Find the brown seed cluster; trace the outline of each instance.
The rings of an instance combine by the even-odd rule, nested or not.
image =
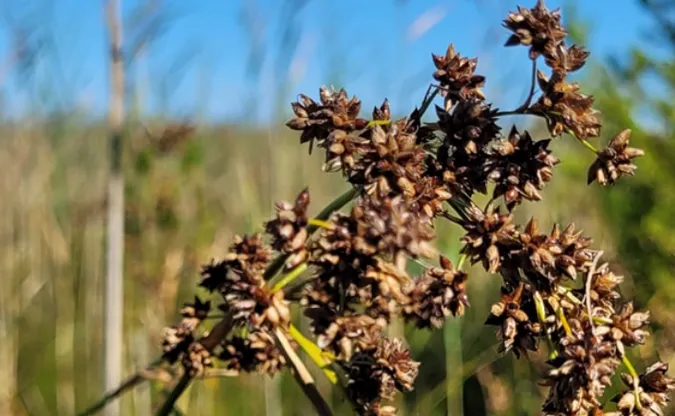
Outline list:
[[[588,182],[589,184],[596,180],[602,185],[613,184],[623,175],[628,175],[633,176],[637,167],[632,160],[645,154],[641,149],[628,147],[631,131],[630,129],[625,129],[611,139],[607,147],[598,152],[596,161],[590,167],[588,171]]]
[[[597,111],[592,108],[593,98],[582,93],[578,84],[566,82],[567,75],[582,68],[589,55],[588,51],[577,45],[567,46],[565,41],[567,33],[561,22],[560,10],[549,11],[542,0],[538,0],[534,8],[530,9],[519,7],[517,12],[511,12],[504,22],[504,26],[514,33],[506,42],[506,46],[523,45],[529,47],[530,57],[533,61],[543,55],[545,64],[551,68],[553,74],[549,76],[537,70],[537,80],[542,93],[540,97],[527,111],[545,117],[552,135],[557,136],[564,132],[569,132],[580,138],[599,136],[601,124],[597,118]]]
[[[167,329],[163,347],[167,361],[180,362],[192,375],[199,375],[217,358],[230,370],[274,374],[288,365],[274,338],[280,333],[292,336],[290,303],[297,300],[322,357],[344,374],[346,396],[361,415],[395,415],[397,410],[388,403],[396,392],[412,391],[419,366],[402,340],[385,337],[385,329],[397,316],[420,329],[440,329],[451,316],[461,316],[470,305],[467,293],[468,274],[462,270],[463,263],[481,264],[488,273],[501,276],[501,296],[489,311],[486,324],[495,327],[501,351],[525,357],[547,340],[550,366],[543,381],[550,389],[542,408],[545,415],[605,415],[603,395],[622,364],[628,362],[625,349],[645,343],[650,313],[637,311],[631,302],[622,300],[617,288],[624,278],[611,272],[608,264],[599,264],[601,253],[591,248],[591,240],[571,225],[541,232],[536,218],[521,227],[514,222],[514,212],[524,201],[538,202],[559,160],[551,151],[552,138],[534,139],[529,132],[511,128],[506,135],[498,123],[501,116],[516,114],[545,118],[552,137],[567,131],[592,150],[586,139],[600,135],[600,125],[592,98],[582,93],[578,84],[567,82],[567,75],[582,68],[589,54],[582,46],[568,46],[559,11],[549,11],[541,0],[531,9],[520,7],[503,22],[512,33],[506,45],[525,45],[533,64],[532,92],[521,108],[500,112],[481,92],[486,77],[476,74],[477,59],[462,57],[451,44],[444,55],[433,55],[435,82],[419,107],[403,118],[393,119],[387,99],[366,119],[360,117],[361,102],[344,91],[321,87],[318,102],[303,94],[292,106],[295,116],[286,125],[301,132],[300,142],[325,150],[325,171],[340,171],[358,194],[349,212],[336,210],[321,219],[309,219],[309,190],[302,191],[293,203],[278,202],[275,216],[265,224],[265,233],[236,238],[225,257],[204,267],[200,286],[224,300],[218,308],[234,321],[234,329],[220,337],[215,348],[195,332],[210,311],[210,303],[197,300],[183,309],[183,322]],[[666,376],[667,366],[658,362],[639,377],[629,366],[630,375],[624,377],[629,389],[616,398],[620,414],[658,414],[675,382]],[[632,161],[643,152],[628,146],[629,131],[623,131],[596,155],[588,177],[605,185],[636,171]],[[461,260],[455,265],[433,247],[436,220],[448,219],[463,229]],[[438,257],[439,266],[425,268],[417,277],[408,273],[407,260],[420,261]],[[422,117],[439,92],[445,101],[435,108],[436,121],[423,124]],[[479,193],[492,196],[484,208],[477,205],[473,197]],[[540,56],[551,70],[550,76],[534,69]],[[284,292],[290,288],[301,294],[295,298]],[[307,338],[296,343],[307,347]]]
[[[285,263],[285,267],[286,271],[290,271],[307,260],[308,256],[308,251],[306,247],[308,236],[308,232],[306,228],[308,220],[307,211],[310,202],[309,191],[306,189],[298,195],[294,204],[284,201],[277,203],[276,206],[277,213],[276,218],[266,223],[266,232],[272,236],[272,247],[276,250],[289,256]]]

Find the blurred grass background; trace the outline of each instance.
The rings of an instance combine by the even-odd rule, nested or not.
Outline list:
[[[247,42],[247,83],[260,83],[251,93],[235,91],[217,99],[241,105],[243,115],[253,114],[262,100],[274,116],[264,121],[241,116],[229,121],[215,121],[198,105],[214,94],[207,65],[199,66],[196,106],[176,112],[164,106],[182,73],[181,62],[190,56],[176,48],[176,64],[160,73],[153,64],[152,41],[168,18],[161,2],[150,2],[127,13],[132,17],[146,9],[148,32],[128,30],[141,35],[136,65],[130,70],[124,158],[125,186],[124,374],[131,374],[159,356],[162,327],[176,320],[178,307],[194,295],[200,265],[223,255],[234,234],[262,230],[261,223],[272,215],[274,200],[291,199],[304,187],[309,185],[314,213],[347,187],[338,175],[321,174],[321,156],[299,146],[297,135],[283,128],[287,99],[295,94],[303,76],[296,71],[300,63],[291,59],[302,39],[302,1],[283,2],[276,21],[283,44],[274,63],[277,80],[265,80],[263,63],[271,53],[252,17],[265,13],[245,0],[240,5],[249,37],[235,42]],[[72,415],[102,395],[103,307],[102,298],[105,257],[105,215],[108,162],[107,126],[103,119],[71,96],[49,93],[63,82],[55,68],[55,53],[29,13],[22,12],[23,20],[6,19],[8,60],[0,76],[3,101],[0,111],[0,243],[0,415]],[[554,150],[563,161],[539,204],[526,204],[517,216],[521,223],[536,214],[544,227],[573,221],[595,238],[595,247],[602,247],[616,270],[626,275],[623,293],[653,312],[654,336],[635,352],[634,362],[641,368],[656,356],[671,364],[675,356],[675,285],[672,277],[675,263],[675,181],[673,131],[675,74],[673,1],[654,6],[642,0],[641,11],[651,19],[650,38],[635,38],[613,57],[596,56],[579,81],[595,94],[606,125],[602,143],[625,126],[633,129],[633,143],[648,152],[639,162],[638,175],[608,189],[585,186],[585,171],[593,157],[569,139],[556,140]],[[402,327],[416,359],[423,362],[415,391],[400,404],[405,414],[535,415],[546,391],[535,383],[545,369],[544,354],[519,359],[497,355],[493,329],[482,325],[491,305],[498,297],[498,279],[472,268],[469,286],[471,306],[464,318],[453,320],[440,332],[418,332]],[[311,407],[289,375],[279,375],[272,381],[258,375],[198,380],[178,402],[178,408],[188,415],[236,414],[275,415],[311,414]],[[487,85],[508,82],[519,70],[491,63],[490,56],[505,40],[498,23],[515,4],[489,1],[474,2],[485,22],[476,21],[472,36],[486,40],[479,53],[479,72],[490,74]],[[350,88],[350,78],[360,78],[362,61],[341,59],[347,53],[328,40],[341,33],[340,23],[332,22],[318,46],[329,50],[329,69],[319,82]],[[122,415],[147,415],[162,396],[163,383],[153,382],[123,397]],[[401,20],[400,31],[421,37],[441,19],[453,20],[452,10],[430,3],[424,14]],[[392,83],[392,94],[418,101],[431,77],[430,58],[416,75]],[[156,139],[167,125],[187,118],[196,123],[196,134],[162,151]],[[458,230],[447,224],[439,225],[439,249],[454,259],[458,250]],[[565,16],[575,38],[582,41],[592,34],[595,22],[576,18],[572,1]],[[442,52],[392,34],[402,63],[411,49]],[[320,386],[340,414],[349,414],[349,408],[315,371]],[[11,108],[17,85],[29,86],[21,105],[24,111],[18,114]],[[519,102],[520,96],[509,99],[510,90],[491,85],[493,101]],[[405,14],[405,2],[377,2],[400,17]],[[531,125],[538,138],[544,134],[542,126]],[[151,113],[146,108],[152,100],[159,102]],[[645,45],[657,47],[653,55],[646,51]],[[395,107],[402,116],[407,108]],[[378,102],[366,102],[366,110]]]

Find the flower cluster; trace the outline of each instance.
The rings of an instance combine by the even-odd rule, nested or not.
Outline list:
[[[589,54],[583,47],[567,45],[559,11],[549,11],[541,0],[531,9],[520,7],[503,22],[511,34],[506,46],[526,45],[533,65],[531,92],[525,103],[514,111],[499,111],[481,92],[486,77],[476,74],[478,59],[461,56],[451,44],[444,55],[433,55],[435,81],[420,106],[405,117],[394,120],[388,99],[373,110],[369,119],[360,117],[361,101],[342,90],[321,87],[317,101],[304,94],[291,106],[295,116],[286,125],[301,132],[300,142],[325,151],[325,171],[341,172],[353,188],[351,210],[339,211],[349,201],[340,197],[317,218],[309,217],[310,193],[305,188],[293,203],[278,202],[275,217],[265,223],[265,233],[238,237],[222,260],[203,267],[201,286],[224,301],[220,307],[233,328],[200,339],[195,332],[210,311],[210,303],[197,300],[183,310],[183,322],[167,330],[164,343],[165,359],[180,362],[193,374],[201,374],[216,356],[230,370],[273,374],[293,362],[279,338],[292,338],[291,349],[302,345],[322,367],[328,360],[359,414],[392,416],[397,410],[386,402],[396,393],[412,390],[419,366],[401,340],[384,336],[388,326],[396,316],[420,328],[441,328],[449,317],[462,315],[470,305],[467,290],[468,276],[461,266],[480,263],[488,273],[501,276],[501,298],[490,309],[486,324],[495,327],[501,350],[520,357],[538,349],[542,340],[548,341],[550,367],[543,382],[551,388],[543,406],[544,415],[604,415],[602,396],[623,362],[631,373],[623,377],[629,389],[616,398],[621,414],[644,414],[645,408],[657,412],[675,383],[665,375],[668,366],[658,363],[639,376],[628,360],[626,349],[645,342],[649,313],[636,311],[632,303],[623,301],[617,289],[623,278],[612,273],[608,265],[599,263],[601,254],[573,224],[542,233],[534,217],[523,227],[515,223],[513,212],[526,201],[539,202],[559,160],[551,151],[553,138],[534,139],[530,133],[513,128],[503,131],[498,122],[504,115],[523,114],[545,119],[552,138],[568,132],[596,154],[588,173],[589,181],[608,184],[635,172],[633,161],[643,151],[628,147],[629,130],[620,133],[600,152],[586,140],[599,135],[601,126],[591,97],[581,93],[579,85],[567,81],[567,75],[582,68]],[[435,221],[448,219],[463,229],[461,259],[456,265],[434,249]],[[307,345],[313,343],[292,327],[290,302],[297,300],[320,354]],[[406,261],[439,258],[438,266],[425,268],[417,277],[409,274]],[[436,121],[424,123],[421,118],[439,93],[444,104],[435,108]],[[492,196],[485,207],[478,206],[473,197],[480,192]],[[540,57],[551,70],[550,76],[535,69]]]

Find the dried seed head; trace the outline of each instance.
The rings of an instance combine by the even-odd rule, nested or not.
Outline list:
[[[392,400],[396,390],[407,392],[412,390],[415,379],[418,373],[419,363],[412,360],[408,351],[400,340],[396,339],[381,338],[377,346],[353,355],[351,360],[340,362],[349,378],[347,392],[354,403],[359,406],[359,414],[388,414],[377,412],[387,408],[382,406],[381,399]],[[391,408],[386,410],[391,413]]]
[[[175,326],[165,328],[162,342],[163,352],[163,358],[171,363],[178,361],[187,351],[194,339],[196,328],[207,316],[211,308],[211,302],[202,302],[196,295],[194,303],[186,303],[181,310],[181,314],[183,318],[179,324]]]
[[[541,201],[540,191],[544,188],[545,183],[552,179],[552,168],[559,163],[559,159],[552,155],[548,148],[550,140],[533,141],[527,130],[522,136],[514,126],[507,139],[500,142],[493,148],[493,157],[485,168],[488,176],[496,185],[493,195],[494,199],[503,195],[507,209],[511,210],[524,199],[532,201]]]
[[[524,353],[537,350],[537,340],[541,332],[541,326],[537,321],[534,303],[531,292],[525,289],[522,282],[518,287],[511,291],[503,287],[500,301],[491,307],[491,313],[485,324],[497,326],[497,337],[501,342],[499,350],[503,352],[512,350],[517,357]]]
[[[552,11],[548,10],[542,0],[538,0],[534,8],[530,9],[519,7],[517,12],[510,12],[508,16],[503,22],[503,26],[514,33],[506,42],[506,46],[523,45],[529,47],[530,51],[529,53],[530,59],[536,59],[543,54],[547,59],[553,55],[557,47],[564,42],[567,33],[561,23],[561,15],[559,9]]]
[[[625,129],[615,136],[609,143],[607,147],[598,152],[597,158],[589,168],[588,173],[588,182],[589,184],[596,180],[602,185],[613,184],[622,176],[627,175],[633,176],[637,167],[631,160],[644,155],[644,152],[640,149],[628,147],[631,131],[630,129]]]
[[[376,347],[384,328],[381,322],[367,315],[352,315],[340,316],[330,313],[325,313],[326,309],[310,308],[304,312],[311,320],[313,333],[317,335],[317,345],[321,348],[332,352],[341,360],[350,360],[353,354]]]
[[[307,210],[310,200],[308,189],[304,189],[298,196],[294,204],[283,201],[276,204],[277,215],[273,220],[269,221],[265,224],[266,232],[272,236],[272,248],[290,256],[285,264],[286,271],[291,270],[306,260],[308,256],[308,252],[306,248],[307,239],[309,235],[306,228],[308,219],[307,216]]]
[[[268,374],[272,376],[285,367],[286,361],[282,353],[277,347],[271,334],[263,330],[253,330],[244,337],[239,337],[235,336],[228,340],[223,341],[222,348],[219,358],[224,361],[227,369],[246,372],[255,372]]]
[[[565,73],[554,72],[551,78],[539,71],[537,75],[539,85],[543,93],[536,103],[530,109],[531,113],[540,114],[545,118],[551,135],[555,137],[559,136],[564,132],[568,131],[580,138],[596,137],[600,134],[601,124],[597,117],[598,111],[592,108],[594,101],[593,97],[580,93],[578,84],[565,82]]]
[[[316,102],[308,96],[301,94],[298,101],[291,104],[296,117],[290,120],[287,125],[290,129],[302,131],[301,143],[310,142],[310,152],[313,141],[317,140],[321,145],[334,130],[341,130],[347,133],[365,127],[368,121],[358,118],[361,106],[361,102],[355,97],[349,99],[347,93],[343,88],[337,91],[323,86],[320,90],[320,103]]]
[[[622,393],[616,396],[613,401],[617,402],[617,406],[622,415],[632,415],[641,416],[646,414],[663,415],[663,409],[669,402],[668,393],[675,389],[675,380],[666,376],[668,369],[668,365],[661,362],[657,362],[647,368],[644,373],[639,376],[637,391],[637,398],[633,377],[627,374],[622,374],[622,380],[626,385],[626,390]]]
[[[495,273],[500,267],[503,258],[513,247],[516,231],[515,226],[512,222],[512,214],[501,214],[498,208],[490,206],[483,212],[471,212],[468,218],[459,223],[467,233],[462,237],[463,247],[460,253],[468,255],[472,263],[481,262],[486,270],[490,273]]]
[[[463,272],[456,270],[452,264],[447,258],[441,257],[440,261],[441,267],[427,269],[423,275],[416,280],[410,291],[410,303],[405,306],[404,313],[406,319],[414,321],[418,328],[441,328],[449,316],[462,316],[465,309],[469,304],[465,290],[465,286],[468,275]]]
[[[202,375],[207,367],[213,367],[213,363],[211,354],[200,342],[192,342],[183,356],[182,361],[183,366],[184,366],[192,377]]]
[[[476,58],[471,59],[460,56],[455,50],[453,44],[450,44],[446,51],[446,55],[432,55],[433,61],[436,67],[433,77],[440,83],[441,95],[446,98],[446,110],[449,110],[456,101],[471,98],[485,99],[481,89],[485,82],[484,76],[474,74],[476,68],[477,62]]]

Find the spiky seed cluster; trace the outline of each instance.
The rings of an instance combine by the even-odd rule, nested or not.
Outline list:
[[[544,414],[557,415],[587,415],[593,410],[601,407],[600,399],[611,382],[611,377],[620,365],[620,361],[617,357],[618,352],[615,344],[603,337],[596,336],[592,334],[593,329],[587,319],[583,321],[574,319],[570,321],[571,331],[561,342],[561,355],[549,361],[553,368],[549,371],[544,384],[550,386],[549,394],[543,406]]]
[[[492,305],[490,315],[486,321],[487,325],[497,326],[497,337],[500,341],[499,352],[507,352],[512,350],[517,357],[529,350],[537,351],[537,339],[541,333],[542,329],[537,317],[532,292],[526,288],[522,282],[518,287],[511,291],[503,286],[500,301]]]
[[[631,133],[631,129],[625,129],[618,134],[609,142],[608,146],[598,152],[597,158],[588,170],[588,182],[589,184],[596,180],[602,185],[613,184],[623,175],[628,175],[633,176],[637,167],[632,160],[645,154],[641,149],[629,147],[629,141]]]
[[[575,279],[578,273],[587,271],[594,254],[588,248],[592,241],[591,239],[583,236],[581,231],[577,232],[573,223],[562,230],[556,223],[549,235],[540,233],[537,220],[533,217],[528,223],[524,231],[518,234],[518,249],[512,251],[512,256],[518,259],[517,263],[526,277],[540,290],[551,292],[556,285],[561,283],[563,279]]]
[[[185,304],[180,311],[183,318],[179,324],[175,326],[166,327],[164,330],[164,335],[162,343],[163,351],[163,358],[169,362],[173,363],[180,359],[194,341],[195,337],[195,331],[199,325],[207,316],[212,307],[210,302],[202,302],[196,295],[194,302]]]
[[[222,350],[218,357],[224,362],[227,369],[233,370],[239,372],[254,372],[268,374],[271,376],[284,369],[286,364],[286,360],[275,344],[273,337],[268,331],[260,330],[253,330],[244,336],[236,336],[222,342]]]
[[[338,91],[322,87],[320,91],[320,102],[316,102],[302,93],[298,102],[291,104],[296,117],[286,124],[292,129],[302,131],[301,143],[310,142],[311,147],[315,139],[320,146],[327,148],[334,144],[335,140],[327,140],[329,135],[337,131],[348,133],[354,130],[364,128],[368,121],[357,118],[361,108],[361,102],[355,97],[349,98],[347,92],[343,89]]]
[[[461,253],[467,255],[472,263],[481,262],[486,270],[490,273],[495,273],[499,268],[506,252],[513,243],[517,231],[511,214],[502,214],[499,209],[489,205],[484,212],[477,209],[471,210],[465,219],[459,222],[466,233],[462,238],[463,246]]]
[[[308,252],[306,248],[307,240],[309,235],[306,227],[308,222],[307,211],[310,200],[308,189],[304,189],[298,196],[294,204],[284,201],[277,203],[276,208],[277,213],[275,218],[264,225],[267,233],[272,236],[272,247],[276,250],[289,256],[285,263],[285,267],[286,271],[290,271],[307,260],[308,256]]]
[[[626,391],[615,397],[619,411],[616,416],[622,415],[627,416],[633,415],[640,416],[649,414],[656,415],[663,415],[663,408],[668,404],[669,400],[668,396],[670,391],[675,390],[675,380],[666,376],[669,365],[661,362],[656,362],[645,370],[643,374],[639,375],[637,382],[637,389],[635,389],[635,381],[632,375],[626,374],[622,374],[622,380],[626,386]]]
[[[580,92],[580,86],[575,83],[567,83],[565,79],[567,73],[555,72],[550,77],[538,70],[537,78],[542,94],[541,98],[531,107],[530,112],[541,114],[547,121],[549,130],[553,136],[558,136],[565,132],[569,132],[579,138],[597,137],[600,133],[601,124],[598,118],[598,111],[593,108],[594,98]]]
[[[510,133],[508,139],[500,141],[494,146],[493,151],[499,155],[488,166],[489,172],[489,179],[496,184],[493,194],[493,198],[504,197],[507,208],[511,210],[524,199],[531,201],[538,201],[542,199],[540,192],[544,187],[545,183],[550,181],[553,175],[552,168],[560,162],[558,158],[552,155],[548,148],[550,140],[533,141],[528,131],[521,135],[514,126]]]
[[[534,8],[530,9],[518,6],[518,12],[510,12],[503,23],[504,27],[513,32],[505,44],[506,46],[523,45],[529,47],[529,53],[530,59],[534,60],[543,55],[547,58],[554,56],[556,50],[566,37],[567,33],[561,22],[561,16],[559,8],[552,11],[548,10],[542,0],[538,0]]]
[[[605,391],[611,384],[612,378],[619,366],[627,348],[644,343],[647,333],[645,327],[648,322],[649,313],[634,311],[631,303],[623,304],[617,314],[618,295],[615,289],[621,279],[608,271],[607,264],[595,269],[587,292],[581,289],[577,295],[588,294],[585,302],[562,300],[558,303],[558,297],[551,295],[548,299],[552,312],[560,316],[559,307],[563,310],[562,316],[567,316],[562,328],[558,328],[559,342],[559,355],[550,361],[553,368],[549,371],[546,384],[551,386],[544,408],[547,414],[587,415],[594,411],[601,411],[601,399]]]
[[[597,111],[592,108],[594,99],[580,92],[579,84],[566,82],[566,78],[569,73],[579,70],[585,63],[589,54],[584,48],[574,45],[568,47],[565,42],[567,33],[561,24],[560,10],[549,11],[542,0],[538,0],[534,8],[530,9],[519,7],[517,12],[511,12],[503,25],[514,33],[506,42],[506,46],[523,45],[529,47],[530,57],[533,61],[543,55],[545,62],[552,70],[550,77],[537,70],[537,80],[542,93],[539,99],[525,111],[543,116],[547,121],[551,135],[558,136],[564,132],[569,132],[580,138],[594,137],[600,134],[601,124],[597,117]]]
[[[392,400],[396,390],[407,392],[412,390],[414,381],[418,373],[419,364],[410,358],[410,353],[399,339],[391,339],[382,337],[378,343],[353,355],[351,360],[342,364],[350,378],[347,390],[349,395],[353,402],[359,406],[359,412],[364,415],[375,415],[394,414],[394,409],[389,406],[383,406],[382,400]]]
[[[387,321],[410,301],[406,291],[412,280],[406,272],[393,263],[402,256],[430,256],[433,252],[429,242],[435,237],[428,218],[412,213],[402,197],[384,200],[364,198],[358,201],[348,216],[337,212],[330,219],[331,227],[322,231],[321,235],[313,245],[310,262],[317,268],[317,276],[306,287],[303,303],[308,306],[306,314],[314,320],[331,320],[345,314],[352,314],[362,306],[371,317]],[[330,323],[314,323],[315,330],[327,329]]]
[[[404,315],[407,319],[413,321],[420,328],[441,328],[449,316],[463,316],[465,308],[469,305],[468,297],[465,290],[465,286],[468,275],[464,272],[457,270],[447,258],[440,256],[440,267],[426,269],[423,275],[416,280],[409,293],[410,304],[405,306]]]
[[[203,280],[200,285],[211,291],[218,291],[227,302],[222,308],[227,312],[232,312],[235,322],[257,326],[266,325],[273,327],[280,325],[286,327],[290,321],[290,313],[288,303],[284,298],[283,292],[272,293],[266,288],[263,274],[271,259],[271,250],[264,245],[261,235],[257,234],[252,236],[236,237],[235,242],[223,261],[205,266],[202,271]]]
[[[481,99],[485,98],[480,88],[485,84],[485,77],[474,73],[477,65],[477,58],[464,58],[456,52],[453,44],[450,44],[446,51],[445,55],[432,55],[433,60],[436,70],[432,76],[440,83],[440,91],[442,96],[445,97],[445,110],[449,111],[452,106],[459,100],[466,100],[475,97]]]

